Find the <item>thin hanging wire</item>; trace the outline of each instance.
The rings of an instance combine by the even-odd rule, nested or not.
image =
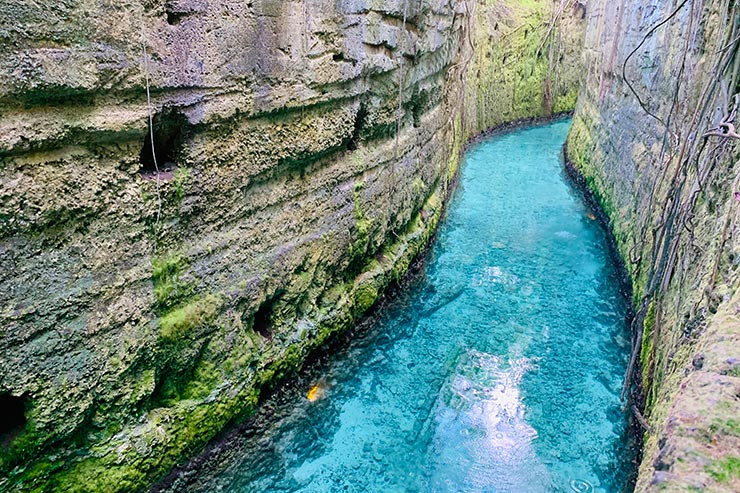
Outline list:
[[[148,57],[145,44],[142,38],[142,47],[144,64],[144,68],[146,84],[147,106],[149,129],[149,134],[151,146],[152,157],[155,168],[156,176],[156,187],[158,206],[155,227],[159,223],[161,215],[162,205],[160,185],[160,173],[155,150],[153,126],[153,117],[151,105],[150,86],[150,82],[148,64]]]

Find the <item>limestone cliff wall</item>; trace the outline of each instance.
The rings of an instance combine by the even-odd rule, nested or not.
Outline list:
[[[432,234],[454,179],[465,138],[501,122],[572,108],[578,60],[572,56],[583,30],[580,10],[568,8],[551,20],[551,1],[473,0],[257,0],[246,2],[187,0],[127,0],[115,2],[5,0],[0,11],[0,402],[13,416],[0,430],[0,491],[128,491],[141,489],[199,448],[230,423],[246,417],[258,403],[260,391],[299,368],[307,354],[362,315],[390,283],[400,278]]]
[[[568,142],[568,154],[599,199],[610,218],[621,253],[632,276],[636,310],[635,384],[643,387],[645,414],[650,429],[645,433],[645,449],[636,491],[740,491],[740,277],[740,194],[737,138],[726,136],[730,127],[718,128],[722,122],[735,121],[733,95],[738,92],[740,13],[735,2],[719,0],[666,2],[626,0],[589,2],[584,64],[585,76]]]
[[[547,116],[551,114],[572,111],[575,105],[581,76],[581,56],[585,26],[585,5],[569,0],[545,2],[510,1],[506,2],[488,0],[477,4],[472,40],[475,49],[471,62],[463,114],[472,134],[512,121]]]

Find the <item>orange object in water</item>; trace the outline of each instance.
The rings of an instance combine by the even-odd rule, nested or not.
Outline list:
[[[596,218],[594,214],[590,212],[589,212],[585,215],[591,220],[595,220]]]
[[[320,388],[319,384],[315,384],[309,391],[307,395],[307,399],[312,402],[318,399],[323,393]]]

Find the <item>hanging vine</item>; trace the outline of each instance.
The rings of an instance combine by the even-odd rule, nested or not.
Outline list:
[[[702,5],[697,9],[694,1],[684,0],[665,18],[652,27],[626,58],[622,68],[623,79],[645,113],[662,124],[664,130],[658,168],[649,193],[648,208],[636,209],[644,211],[639,222],[644,225],[640,234],[635,237],[630,252],[630,260],[640,268],[642,256],[637,257],[634,253],[644,251],[649,225],[664,178],[670,177],[666,191],[667,202],[652,230],[652,245],[646,280],[645,290],[632,323],[632,330],[635,337],[621,395],[622,399],[633,396],[630,392],[638,356],[643,345],[643,334],[648,312],[652,310],[652,340],[649,367],[645,369],[651,381],[658,370],[658,361],[655,353],[661,334],[664,296],[673,278],[683,279],[690,264],[685,253],[699,249],[694,243],[693,218],[698,197],[727,152],[727,140],[740,138],[735,129],[739,96],[728,96],[737,85],[738,60],[737,7],[724,0],[720,9],[722,30],[716,41],[721,47],[716,51],[710,74],[693,108],[680,96],[691,38],[695,35],[696,16],[701,14]],[[664,119],[649,109],[647,104],[638,94],[626,74],[627,64],[653,33],[673,19],[687,4],[690,8],[686,39],[668,116]],[[710,110],[717,102],[724,111],[719,121],[706,128]],[[674,116],[679,109],[692,117],[687,123],[674,123]],[[726,223],[720,248],[720,257],[727,233]],[[679,289],[676,311],[684,292]],[[716,277],[719,259],[717,259],[712,277]],[[675,162],[675,169],[669,174],[670,164]],[[639,410],[633,407],[633,411],[640,419]],[[720,137],[720,142],[709,140]],[[730,108],[730,98],[734,103]],[[737,186],[737,178],[732,187]]]
[[[447,73],[446,80],[446,95],[445,99],[449,101],[452,97],[451,92],[453,88],[449,81],[457,78],[460,84],[460,90],[457,94],[457,99],[453,105],[461,108],[461,124],[464,125],[466,120],[466,105],[465,96],[467,84],[467,80],[466,76],[469,65],[475,53],[475,46],[472,37],[472,24],[474,20],[474,11],[471,10],[467,0],[463,1],[465,9],[465,23],[462,24],[462,30],[461,37],[464,38],[458,50],[458,56],[460,60],[451,66]],[[451,129],[453,135],[456,135],[455,123],[454,119],[455,111],[449,111],[449,115],[447,124]],[[466,47],[466,42],[469,49],[468,53],[464,54]],[[453,10],[453,25],[455,14]],[[460,132],[464,133],[464,127]]]

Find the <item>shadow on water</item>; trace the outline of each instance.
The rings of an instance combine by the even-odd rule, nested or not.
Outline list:
[[[168,487],[173,491],[282,492],[618,492],[631,490],[635,456],[628,420],[618,399],[631,339],[625,319],[628,308],[605,233],[564,175],[560,152],[570,121],[560,121],[491,137],[471,147],[466,154],[460,185],[435,241],[417,273],[352,334],[347,335],[294,380],[266,400],[255,418],[226,434],[223,439],[172,477]]]

